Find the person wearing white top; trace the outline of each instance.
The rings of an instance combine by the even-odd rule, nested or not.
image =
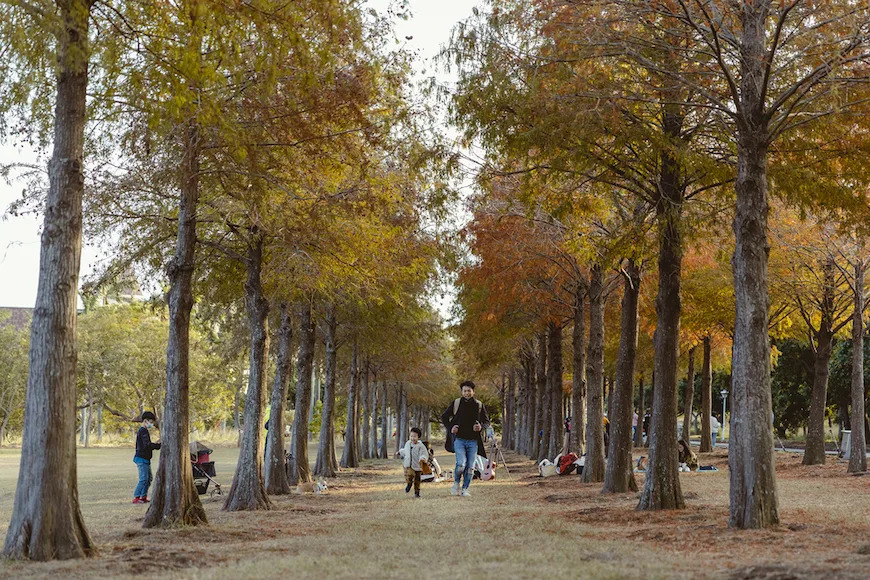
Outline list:
[[[711,427],[712,437],[712,445],[714,446],[716,445],[718,433],[721,427],[721,425],[715,416],[711,416],[710,423]]]
[[[409,441],[406,442],[401,452],[405,474],[406,484],[405,492],[408,493],[413,485],[415,492],[415,497],[420,498],[420,487],[422,467],[421,462],[428,462],[429,456],[428,450],[424,444],[418,440],[421,435],[421,431],[417,426],[411,429]]]

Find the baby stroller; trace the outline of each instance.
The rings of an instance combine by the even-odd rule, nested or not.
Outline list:
[[[221,485],[213,478],[216,474],[213,461],[210,461],[210,455],[214,450],[199,441],[194,441],[190,443],[190,452],[194,481],[195,486],[199,495],[209,495],[213,498],[222,495]],[[209,483],[213,483],[213,489],[209,492]]]

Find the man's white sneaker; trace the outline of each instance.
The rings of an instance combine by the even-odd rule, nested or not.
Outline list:
[[[464,497],[470,497],[471,495],[467,489],[463,489],[461,493],[461,496]]]
[[[459,495],[459,490],[457,482],[456,484],[455,482],[451,488],[451,495],[455,496]]]

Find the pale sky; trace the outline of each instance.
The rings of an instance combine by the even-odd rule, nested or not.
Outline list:
[[[19,183],[8,184],[0,178],[0,266],[0,306],[30,307],[34,305],[37,288],[39,261],[41,216],[28,216],[12,217],[5,214],[9,204],[19,197],[23,186]],[[406,46],[418,50],[420,57],[417,68],[427,68],[427,76],[434,73],[430,60],[448,39],[452,28],[457,22],[470,16],[477,0],[409,0],[413,17],[407,21],[399,21],[395,29],[400,39],[412,35]],[[17,148],[8,143],[0,143],[0,164],[17,162],[34,163],[35,152]],[[91,272],[98,254],[97,249],[84,246],[82,254],[82,276]],[[368,4],[381,12],[390,4],[390,0],[369,0]]]

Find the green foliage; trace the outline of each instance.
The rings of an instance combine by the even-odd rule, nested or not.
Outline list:
[[[0,314],[0,447],[4,443],[3,438],[10,433],[20,432],[23,419],[24,398],[26,390],[29,358],[29,328],[20,329],[9,322],[10,315]]]
[[[793,431],[807,425],[813,379],[814,357],[811,347],[798,341],[786,339],[774,342],[779,354],[771,376],[771,386],[775,428],[780,437],[784,437],[787,431]]]
[[[844,417],[847,422],[849,421],[849,407],[851,403],[851,388],[852,356],[853,344],[851,339],[841,341],[835,346],[830,364],[829,386],[828,393],[828,404],[840,415]],[[870,396],[870,337],[864,336],[864,371],[865,405]]]

